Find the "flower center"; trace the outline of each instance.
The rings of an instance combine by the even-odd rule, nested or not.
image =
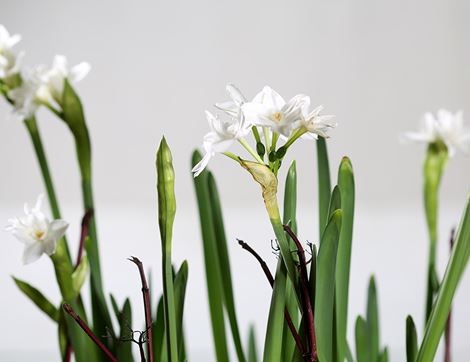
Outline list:
[[[281,121],[281,117],[282,117],[280,112],[275,112],[273,115],[274,122],[275,121],[279,123]]]
[[[43,238],[45,234],[45,232],[41,230],[36,230],[34,233],[35,238],[39,240]]]

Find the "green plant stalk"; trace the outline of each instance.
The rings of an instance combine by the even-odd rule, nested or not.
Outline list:
[[[437,228],[438,220],[438,194],[439,188],[448,157],[447,147],[443,143],[438,141],[429,145],[423,169],[424,177],[424,201],[427,225],[429,236],[429,247],[428,266],[427,281],[426,304],[426,321],[429,319],[435,296],[438,291],[439,287],[436,265],[437,261],[436,253],[438,237],[438,232]]]
[[[330,200],[331,190],[330,172],[326,141],[323,137],[319,137],[316,142],[317,152],[318,174],[318,187],[319,209],[319,240],[321,240],[322,234],[326,225],[328,221],[328,212]]]
[[[257,348],[256,341],[256,335],[255,330],[253,325],[251,325],[249,330],[248,345],[248,362],[257,362],[258,360]]]
[[[445,328],[453,297],[468,262],[470,254],[470,203],[467,199],[467,204],[459,228],[456,239],[441,285],[426,326],[423,339],[418,353],[417,362],[427,362],[433,360],[440,340]]]
[[[163,293],[164,299],[165,325],[166,337],[168,354],[170,362],[178,362],[178,342],[175,303],[173,276],[171,257],[173,225],[176,211],[176,200],[174,190],[175,175],[172,163],[172,156],[165,138],[163,137],[158,150],[156,158],[158,198],[158,210],[162,252]]]
[[[338,173],[338,186],[340,191],[341,201],[341,207],[343,214],[337,259],[341,262],[336,264],[336,285],[335,283],[336,323],[337,356],[338,361],[344,361],[347,348],[347,327],[348,309],[349,281],[351,257],[353,230],[355,193],[354,177],[351,162],[347,157],[344,157],[341,162]]]

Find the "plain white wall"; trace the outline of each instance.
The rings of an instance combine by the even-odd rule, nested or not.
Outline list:
[[[190,259],[190,281],[186,331],[192,342],[193,360],[203,359],[211,351],[200,238],[189,163],[191,151],[200,144],[207,127],[203,110],[226,98],[224,85],[234,81],[250,98],[267,83],[287,98],[301,92],[311,95],[314,104],[323,104],[327,113],[336,114],[339,127],[333,131],[329,146],[333,176],[341,156],[350,155],[356,174],[358,207],[351,287],[351,318],[363,310],[367,276],[373,272],[377,274],[381,296],[384,341],[392,347],[392,360],[403,360],[404,319],[408,311],[421,321],[426,250],[426,236],[421,203],[421,169],[424,147],[399,144],[399,133],[416,128],[423,112],[442,108],[470,110],[468,65],[470,60],[469,24],[470,4],[464,1],[331,2],[231,1],[156,2],[146,1],[46,1],[36,2],[3,0],[0,22],[24,37],[18,48],[27,50],[25,64],[50,63],[54,54],[67,54],[72,64],[87,59],[93,66],[92,72],[78,87],[85,106],[94,147],[94,180],[106,288],[121,299],[132,293],[137,319],[141,300],[133,269],[124,259],[130,255],[143,255],[154,271],[155,288],[159,288],[159,250],[156,225],[154,153],[163,133],[172,147],[177,178],[178,213],[175,237],[175,261]],[[212,162],[224,203],[242,330],[246,331],[250,319],[256,321],[261,341],[270,292],[259,270],[233,241],[238,236],[254,242],[266,258],[270,258],[269,240],[272,236],[262,206],[258,188],[240,168],[221,156]],[[7,233],[1,238],[7,247],[0,255],[1,320],[8,324],[0,333],[0,351],[22,349],[55,351],[54,328],[13,287],[8,275],[15,274],[38,285],[59,300],[48,259],[25,268],[19,265],[20,247]],[[23,201],[33,200],[43,187],[25,128],[8,117],[9,107],[0,102],[0,160],[3,170],[0,182],[0,221],[20,212]],[[77,235],[81,211],[78,176],[72,139],[63,124],[41,110],[39,120],[65,217],[72,222],[71,235]],[[290,157],[298,160],[300,228],[303,238],[316,241],[316,180],[314,144],[305,142],[296,144]],[[450,161],[441,192],[443,208],[441,233],[443,242],[462,211],[470,182],[469,159],[461,156]],[[470,354],[465,342],[470,313],[457,305],[456,349]],[[470,296],[468,279],[460,290],[462,305]],[[18,335],[27,325],[28,344]],[[441,264],[447,256],[445,242],[441,244]]]

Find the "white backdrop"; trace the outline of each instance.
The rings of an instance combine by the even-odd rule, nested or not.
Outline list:
[[[27,50],[25,64],[50,63],[55,53],[66,54],[73,64],[86,59],[94,66],[91,73],[78,87],[86,108],[94,149],[94,178],[106,293],[111,291],[122,301],[126,295],[132,295],[137,322],[143,321],[140,309],[140,292],[134,267],[124,259],[130,255],[139,255],[153,270],[154,287],[160,289],[159,244],[156,225],[154,152],[161,136],[165,134],[172,148],[177,176],[178,215],[176,223],[174,260],[188,259],[191,267],[186,314],[187,333],[192,361],[212,359],[200,236],[189,166],[190,154],[207,130],[203,111],[213,103],[225,99],[224,83],[235,82],[250,98],[267,83],[287,98],[297,93],[308,93],[315,104],[324,104],[327,113],[336,114],[339,125],[329,142],[333,174],[342,154],[351,156],[356,175],[358,209],[351,279],[351,319],[364,310],[368,275],[375,272],[378,280],[384,343],[390,344],[392,361],[403,361],[405,313],[412,313],[421,327],[426,251],[426,235],[421,203],[421,171],[423,147],[399,144],[398,137],[404,131],[415,129],[423,112],[444,107],[469,111],[470,5],[464,1],[428,1],[379,3],[372,1],[314,3],[306,1],[210,2],[46,1],[37,2],[2,0],[0,20],[11,32],[24,35],[18,48]],[[269,303],[269,289],[255,263],[236,246],[235,236],[250,240],[269,259],[269,240],[272,236],[262,206],[259,190],[244,171],[220,156],[212,164],[221,189],[231,253],[236,296],[242,328],[245,333],[251,320],[256,323],[260,342]],[[46,258],[26,268],[20,265],[21,245],[5,232],[1,237],[4,248],[0,256],[0,288],[2,297],[0,343],[0,360],[28,359],[24,353],[34,353],[35,358],[57,356],[54,327],[15,288],[8,275],[14,274],[35,284],[59,301],[52,270]],[[25,200],[33,201],[43,188],[25,127],[11,119],[4,101],[0,105],[0,221],[19,213]],[[72,140],[64,125],[41,110],[39,120],[66,219],[72,223],[69,236],[77,236],[81,212],[78,176]],[[314,144],[300,143],[292,149],[298,162],[299,184],[300,231],[303,238],[316,242],[316,184]],[[447,241],[450,228],[457,223],[470,185],[469,159],[462,156],[450,160],[442,188],[441,240]],[[470,280],[466,277],[459,291],[455,314],[455,359],[463,362],[470,353],[468,345],[470,311],[464,307],[470,296]],[[439,258],[442,265],[447,257],[447,246],[443,241]]]

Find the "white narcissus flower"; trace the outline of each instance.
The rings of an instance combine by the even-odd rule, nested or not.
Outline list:
[[[299,121],[294,124],[294,128],[300,128],[305,130],[307,132],[301,137],[307,139],[318,139],[318,135],[324,138],[329,138],[327,132],[337,126],[337,122],[332,120],[336,117],[333,115],[320,115],[324,107],[321,105],[315,108],[311,111],[309,111],[310,102],[310,98],[307,96],[308,100],[302,108],[302,117]]]
[[[62,101],[62,97],[65,78],[72,84],[80,81],[89,73],[91,66],[86,61],[69,68],[67,58],[61,55],[56,55],[53,60],[52,67],[42,75],[43,87],[41,87],[40,92],[42,93],[41,98],[45,98],[50,100],[53,100],[60,105]]]
[[[0,79],[3,79],[18,72],[21,58],[25,53],[21,53],[17,55],[13,52],[12,48],[21,40],[21,36],[19,34],[11,35],[8,31],[4,26],[0,24]]]
[[[265,126],[270,128],[274,131],[286,137],[290,135],[294,123],[301,119],[301,109],[308,100],[308,97],[303,95],[297,95],[287,102],[275,91],[266,85],[262,91],[257,94],[253,100],[242,105],[242,109],[247,121],[254,125],[261,126]]]
[[[63,237],[68,226],[67,222],[63,220],[55,220],[49,221],[45,214],[41,210],[43,195],[40,195],[34,208],[30,209],[27,204],[24,206],[25,216],[18,218],[10,219],[6,230],[11,232],[19,241],[25,244],[25,247],[22,260],[24,264],[32,263],[41,257],[43,253],[51,256],[55,251],[58,240]]]
[[[193,167],[192,171],[196,178],[205,168],[212,157],[217,153],[222,153],[228,150],[232,146],[234,142],[246,136],[250,131],[251,125],[245,121],[243,114],[240,111],[236,118],[231,118],[228,120],[223,120],[209,112],[206,110],[206,115],[211,131],[204,136],[203,146],[205,154],[200,162]]]
[[[423,118],[420,131],[416,132],[409,132],[404,134],[404,139],[415,142],[432,143],[440,141],[444,143],[448,150],[449,156],[453,156],[456,150],[459,150],[463,152],[468,152],[467,145],[468,141],[470,141],[470,132],[463,127],[463,112],[459,111],[454,114],[444,109],[440,109],[437,113],[437,117],[430,113],[426,113]]]
[[[228,83],[226,87],[226,90],[229,95],[231,100],[225,102],[217,103],[216,102],[215,107],[223,111],[233,118],[237,118],[241,111],[241,107],[246,101],[246,99],[238,88],[233,84]]]

